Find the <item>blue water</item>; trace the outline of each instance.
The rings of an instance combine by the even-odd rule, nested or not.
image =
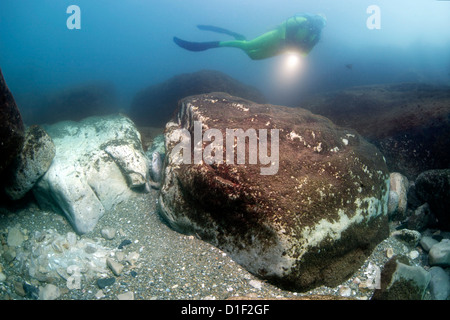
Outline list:
[[[147,0],[1,0],[0,5],[0,67],[11,90],[20,104],[28,96],[38,96],[76,84],[93,81],[112,81],[126,106],[136,92],[150,85],[161,82],[175,75],[207,69],[219,70],[243,82],[257,87],[274,103],[292,103],[300,94],[337,89],[349,86],[407,81],[417,81],[450,85],[450,1],[422,0],[324,0]],[[193,41],[228,40],[227,36],[198,30],[196,24],[216,25],[243,34],[250,39],[269,30],[295,14],[304,12],[321,13],[327,17],[327,24],[323,31],[321,40],[304,60],[295,76],[288,80],[280,78],[279,70],[285,57],[281,56],[260,61],[253,61],[242,51],[232,48],[222,48],[201,52],[190,52],[177,47],[172,40],[173,36]],[[81,10],[80,29],[68,29],[66,22],[71,15],[65,12],[70,5],[77,5]],[[375,4],[380,10],[380,29],[369,29],[366,23],[371,15],[366,9]]]

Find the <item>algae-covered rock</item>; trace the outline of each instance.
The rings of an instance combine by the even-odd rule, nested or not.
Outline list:
[[[376,245],[388,235],[387,206],[389,191],[389,175],[383,157],[379,151],[354,131],[336,126],[329,120],[303,109],[259,104],[222,93],[213,93],[189,97],[180,101],[178,114],[165,128],[166,156],[159,202],[161,215],[174,229],[184,233],[194,234],[229,253],[232,258],[254,274],[285,288],[303,291],[321,285],[333,286],[341,283],[359,268]],[[233,135],[240,135],[237,129],[249,135],[248,140],[234,139]],[[239,150],[248,152],[244,162],[238,164],[240,157]]]
[[[430,281],[431,275],[421,267],[408,265],[406,258],[396,256],[387,262],[384,267],[381,274],[381,288],[376,289],[372,298],[374,300],[421,300],[423,297]]]
[[[15,158],[20,151],[24,140],[24,126],[20,112],[16,104],[15,100],[6,83],[0,68],[0,142],[0,174],[2,174]]]

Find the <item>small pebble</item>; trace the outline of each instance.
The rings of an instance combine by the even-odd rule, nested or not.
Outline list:
[[[124,267],[123,265],[118,262],[113,260],[109,258],[106,259],[107,265],[110,269],[116,276],[120,276]]]
[[[339,294],[344,297],[350,297],[352,293],[351,288],[350,288],[347,286],[341,286],[339,289]]]
[[[120,300],[134,300],[134,293],[130,291],[125,293],[119,294],[118,293],[117,298]]]
[[[101,278],[97,280],[97,285],[100,289],[104,289],[105,287],[113,285],[115,282],[115,278],[113,277],[109,278]]]
[[[413,250],[409,253],[409,257],[412,259],[415,259],[419,257],[419,252],[417,250]]]
[[[394,253],[393,249],[391,248],[387,248],[386,251],[386,257],[390,259],[391,258],[393,257]]]
[[[118,247],[118,249],[123,249],[123,247],[132,243],[131,240],[125,239],[127,240],[123,240]]]
[[[113,228],[105,228],[101,230],[101,233],[102,237],[108,240],[113,240],[116,235],[116,230]]]

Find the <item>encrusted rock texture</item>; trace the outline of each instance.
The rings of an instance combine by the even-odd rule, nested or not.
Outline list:
[[[387,205],[389,190],[389,173],[383,156],[378,149],[353,130],[336,126],[327,118],[313,114],[305,109],[259,104],[223,93],[212,93],[188,97],[180,101],[178,112],[165,129],[166,153],[161,191],[159,198],[160,214],[171,227],[180,232],[195,235],[229,253],[233,259],[254,274],[286,289],[304,291],[321,285],[334,286],[348,278],[360,267],[376,245],[388,236]],[[230,163],[180,163],[180,143],[190,135],[192,141],[199,138],[194,136],[195,121],[202,122],[203,132],[208,129],[218,129],[222,133],[224,146],[213,149],[226,159],[226,129],[254,129],[259,132],[258,141],[262,141],[260,129],[267,129],[269,152],[274,142],[270,137],[271,129],[279,129],[278,170],[274,175],[261,175],[261,167],[269,167],[260,163],[250,165],[248,157],[244,164]],[[203,139],[202,151],[211,143]],[[194,143],[190,144],[194,155]]]

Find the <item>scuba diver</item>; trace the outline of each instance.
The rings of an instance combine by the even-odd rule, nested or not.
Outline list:
[[[212,26],[202,25],[196,26],[200,29],[229,35],[235,38],[235,40],[227,41],[197,42],[192,42],[183,40],[176,37],[173,38],[174,42],[179,46],[190,51],[204,51],[212,48],[227,47],[232,47],[241,49],[253,60],[259,60],[273,57],[288,51],[300,51],[303,55],[307,55],[318,42],[320,38],[321,32],[326,23],[325,17],[321,15],[303,14],[299,14],[288,19],[274,29],[252,40],[246,40],[244,36],[228,30]]]

